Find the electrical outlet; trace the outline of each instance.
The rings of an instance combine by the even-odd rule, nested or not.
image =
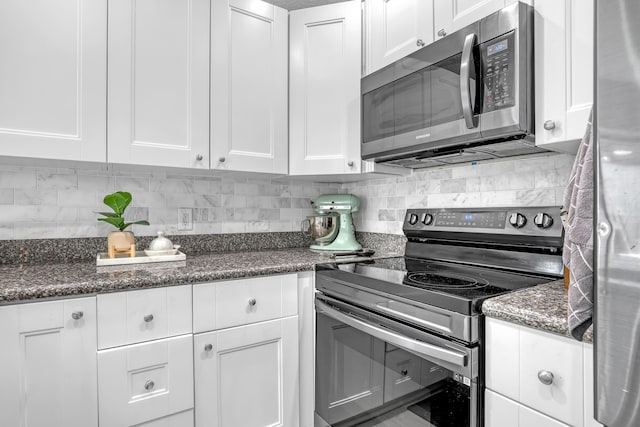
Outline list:
[[[190,208],[178,208],[178,231],[188,231],[193,229],[193,210]]]

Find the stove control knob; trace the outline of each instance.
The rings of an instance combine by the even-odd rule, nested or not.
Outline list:
[[[418,221],[418,215],[413,213],[409,215],[408,221],[410,225],[415,225]]]
[[[422,223],[425,225],[429,225],[433,223],[433,219],[434,219],[433,215],[429,213],[425,213],[423,218]]]
[[[535,225],[543,229],[550,228],[553,224],[553,218],[549,215],[545,213],[539,213],[534,217],[534,221]]]
[[[512,213],[509,218],[509,224],[510,224],[515,228],[521,228],[525,226],[527,222],[527,220],[525,216],[519,213]]]

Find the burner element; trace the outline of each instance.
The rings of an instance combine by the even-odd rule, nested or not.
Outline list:
[[[409,272],[406,277],[409,284],[415,286],[426,288],[441,289],[452,289],[465,290],[480,289],[486,287],[489,283],[482,279],[478,280],[470,277],[455,275],[435,274],[429,272],[422,271],[418,272]]]

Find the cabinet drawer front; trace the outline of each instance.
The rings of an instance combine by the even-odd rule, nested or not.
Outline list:
[[[98,345],[100,349],[136,343],[183,334],[191,332],[192,319],[191,298],[191,285],[150,289],[110,294],[98,295]]]
[[[192,335],[182,336],[98,352],[99,422],[101,427],[119,427],[136,425],[193,408],[193,342]]]
[[[527,328],[520,328],[520,399],[521,403],[571,425],[583,425],[583,353],[581,344],[566,338]],[[550,385],[545,385],[538,377],[545,374],[550,379],[549,374],[553,375]]]
[[[291,274],[220,282],[194,286],[194,332],[201,332],[258,322],[297,314],[297,275]]]

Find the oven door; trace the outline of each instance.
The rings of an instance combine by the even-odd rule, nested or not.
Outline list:
[[[481,425],[480,382],[478,376],[478,348],[465,346],[318,293],[316,299],[316,386],[315,427],[377,426],[448,427],[477,427]]]

